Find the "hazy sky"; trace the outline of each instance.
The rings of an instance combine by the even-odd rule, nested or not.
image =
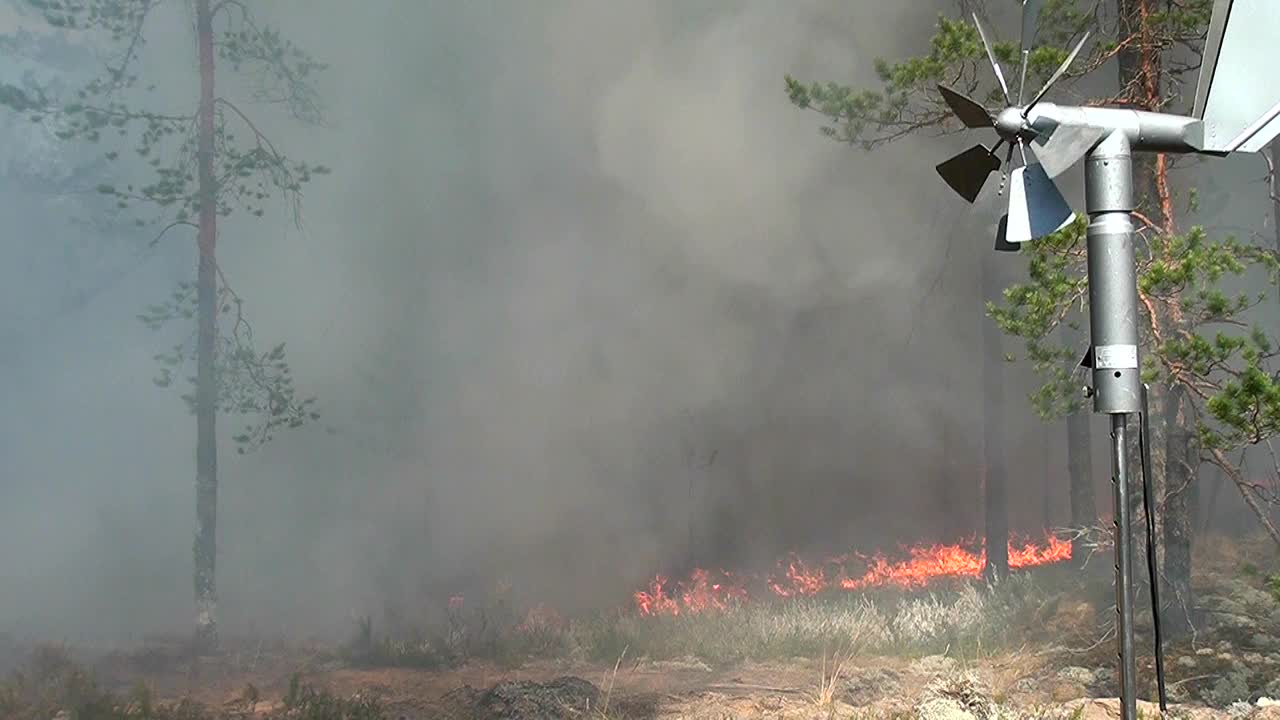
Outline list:
[[[888,545],[936,535],[945,521],[930,494],[942,464],[942,420],[954,421],[969,505],[954,512],[976,530],[980,421],[977,262],[990,248],[991,211],[970,211],[932,172],[963,140],[923,138],[869,154],[823,139],[818,116],[789,105],[782,75],[871,83],[873,58],[918,51],[937,17],[931,3],[722,1],[296,2],[271,4],[268,20],[331,67],[319,80],[327,123],[303,128],[268,107],[254,108],[262,128],[289,154],[334,168],[306,190],[302,231],[282,213],[221,224],[220,260],[266,343],[286,340],[301,391],[319,395],[323,421],[242,458],[225,443],[221,460],[219,591],[228,627],[299,631],[340,628],[350,612],[418,611],[455,591],[480,592],[505,576],[524,599],[587,607],[619,602],[647,574],[689,559],[688,526],[693,517],[696,560],[763,558],[791,549]],[[70,161],[41,129],[7,117],[5,130],[24,139],[5,149],[9,262],[0,268],[0,389],[0,631],[126,636],[186,627],[190,608],[194,424],[174,392],[155,389],[153,355],[182,340],[184,332],[148,332],[134,316],[194,273],[193,239],[177,233],[148,251],[146,234],[69,223],[66,197],[24,194],[33,182],[21,169]],[[1014,528],[1037,528],[1046,465],[1055,484],[1057,522],[1067,520],[1060,427],[1048,450],[1025,402],[1026,369],[1008,366]],[[190,11],[173,2],[155,17],[141,67],[161,84],[155,103],[184,113],[194,106]],[[244,95],[225,67],[218,86],[232,98]],[[1001,256],[1010,279],[1023,261]],[[225,442],[241,421],[222,418]]]

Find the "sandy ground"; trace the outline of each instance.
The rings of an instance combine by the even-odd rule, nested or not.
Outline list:
[[[651,662],[626,660],[614,666],[566,661],[535,661],[516,668],[503,668],[487,662],[474,662],[451,670],[391,669],[354,669],[295,650],[287,652],[247,651],[193,661],[155,651],[102,661],[97,669],[105,683],[124,688],[141,680],[165,698],[189,697],[211,707],[232,707],[252,685],[261,701],[253,708],[260,714],[277,708],[295,673],[312,685],[346,697],[359,693],[377,697],[395,720],[484,717],[473,709],[475,698],[498,684],[523,681],[545,683],[568,675],[587,680],[600,690],[596,703],[608,706],[610,718],[829,718],[914,717],[929,683],[970,670],[1002,706],[1027,710],[1030,717],[1070,717],[1082,702],[1094,700],[1079,717],[1110,717],[1116,704],[1098,700],[1061,655],[1026,650],[964,663],[945,657],[857,657],[846,662],[832,682],[833,669],[821,660],[797,658],[782,662],[744,664],[729,668],[713,668],[697,660]],[[1204,710],[1189,714],[1193,717],[1214,718],[1228,715]],[[834,688],[828,703],[821,702],[824,680]],[[1043,707],[1057,708],[1051,716],[1031,709]]]

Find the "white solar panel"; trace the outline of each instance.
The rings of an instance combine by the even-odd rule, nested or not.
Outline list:
[[[1205,150],[1211,152],[1257,152],[1280,133],[1280,71],[1276,68],[1280,55],[1280,0],[1216,0],[1206,45],[1193,113],[1204,122]]]

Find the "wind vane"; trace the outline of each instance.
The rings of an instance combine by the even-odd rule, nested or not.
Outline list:
[[[997,233],[997,249],[1009,249],[1065,228],[1076,216],[1052,180],[1084,157],[1091,346],[1082,364],[1092,369],[1091,395],[1095,412],[1110,415],[1116,560],[1117,626],[1123,720],[1136,720],[1132,554],[1126,433],[1130,415],[1138,414],[1146,509],[1148,558],[1155,623],[1156,667],[1161,709],[1166,706],[1159,618],[1159,581],[1156,573],[1150,479],[1149,410],[1140,371],[1132,183],[1132,152],[1152,152],[1225,156],[1234,152],[1257,152],[1280,133],[1280,74],[1273,71],[1280,34],[1280,3],[1273,0],[1215,0],[1191,117],[1118,108],[1066,106],[1041,101],[1067,71],[1089,38],[1087,32],[1030,102],[1023,105],[1027,64],[1043,0],[1022,0],[1021,63],[1017,96],[1013,97],[976,13],[974,20],[1007,106],[995,113],[950,88],[938,86],[944,101],[967,128],[993,128],[999,139],[991,149],[979,144],[936,166],[941,177],[966,200],[974,203],[990,175],[1003,166],[996,151],[1007,144],[1004,166],[1012,164],[1015,146],[1023,163],[1002,179],[1001,195],[1008,179],[1008,210]]]

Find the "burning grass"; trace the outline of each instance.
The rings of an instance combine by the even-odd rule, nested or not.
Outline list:
[[[868,556],[857,553],[828,557],[819,562],[808,562],[794,555],[779,563],[775,571],[767,576],[733,573],[723,570],[694,569],[686,580],[676,582],[659,574],[645,588],[634,593],[636,609],[642,615],[678,615],[724,610],[764,598],[800,598],[837,590],[857,592],[881,588],[915,590],[958,579],[980,577],[986,565],[985,549],[971,541],[967,543],[926,545],[905,548],[900,559],[891,559],[881,552]],[[1071,559],[1071,543],[1051,534],[1040,541],[1010,540],[1008,547],[1009,567],[1015,571],[1066,562]]]
[[[634,608],[569,619],[541,605],[519,618],[502,602],[487,608],[468,608],[461,597],[451,598],[444,627],[376,637],[367,617],[356,640],[347,649],[347,659],[357,664],[375,666],[453,667],[475,657],[512,665],[534,658],[560,657],[610,662],[629,647],[633,656],[659,660],[691,657],[716,664],[806,656],[815,657],[829,646],[848,647],[853,652],[893,653],[934,652],[953,647],[998,647],[1014,637],[1007,628],[1044,606],[1045,596],[1030,579],[1018,574],[997,586],[979,585],[986,553],[973,543],[906,547],[896,560],[879,553],[868,556],[854,553],[809,563],[794,555],[779,563],[772,574],[747,574],[697,568],[682,582],[659,576],[633,595]],[[1062,566],[1072,557],[1070,543],[1050,534],[1040,541],[1017,540],[1009,543],[1010,567],[1016,570]]]
[[[694,613],[648,614],[625,610],[566,619],[537,607],[518,622],[496,626],[493,611],[451,615],[448,628],[413,634],[410,642],[374,637],[368,626],[362,627],[361,637],[347,650],[350,661],[377,666],[451,666],[473,659],[489,659],[511,665],[537,658],[566,658],[611,663],[624,653],[633,658],[664,660],[694,658],[713,665],[819,656],[837,646],[849,654],[928,654],[946,651],[975,653],[984,648],[991,651],[1021,640],[1011,627],[1033,628],[1046,606],[1047,595],[1032,577],[1020,574],[995,585],[979,585],[969,580],[950,589],[927,592],[884,588],[854,593],[833,589],[812,596],[764,599],[748,603],[735,603]]]

